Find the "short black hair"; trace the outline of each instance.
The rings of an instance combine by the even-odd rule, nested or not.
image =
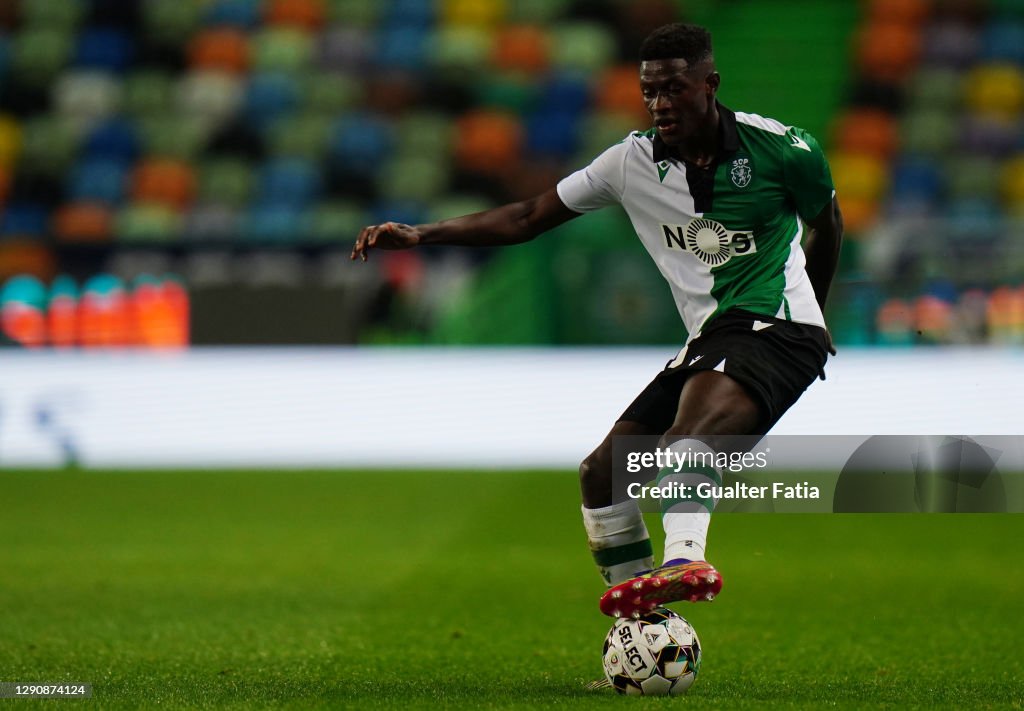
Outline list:
[[[694,24],[672,23],[660,27],[651,32],[641,44],[639,58],[641,62],[657,60],[684,59],[690,67],[713,58],[711,36],[706,28]]]

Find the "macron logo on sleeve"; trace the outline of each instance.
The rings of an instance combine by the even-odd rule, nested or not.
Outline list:
[[[791,135],[792,142],[790,145],[793,147],[802,149],[806,151],[811,152],[811,148],[803,139],[796,135]]]

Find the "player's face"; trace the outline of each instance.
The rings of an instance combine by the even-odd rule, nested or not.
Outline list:
[[[692,67],[683,59],[645,61],[640,64],[640,88],[645,105],[662,140],[669,145],[677,145],[702,132],[710,119],[719,77],[710,63],[703,63]]]

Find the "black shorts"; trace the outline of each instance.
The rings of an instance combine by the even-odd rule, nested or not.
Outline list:
[[[793,322],[733,308],[717,317],[665,367],[618,419],[646,424],[661,434],[671,426],[676,417],[681,390],[690,375],[701,370],[719,370],[740,383],[761,407],[763,418],[757,434],[765,434],[797,400],[807,387],[819,376],[824,378],[824,368],[828,355],[828,342],[825,330],[817,326]]]

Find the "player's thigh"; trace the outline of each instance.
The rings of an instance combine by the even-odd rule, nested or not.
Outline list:
[[[746,388],[727,374],[712,370],[706,370],[692,373],[681,390],[675,421],[665,434],[669,437],[692,435],[718,438],[716,442],[707,442],[720,451],[739,448],[747,449],[745,439],[732,442],[729,438],[756,434],[762,431],[766,416],[763,408]]]

